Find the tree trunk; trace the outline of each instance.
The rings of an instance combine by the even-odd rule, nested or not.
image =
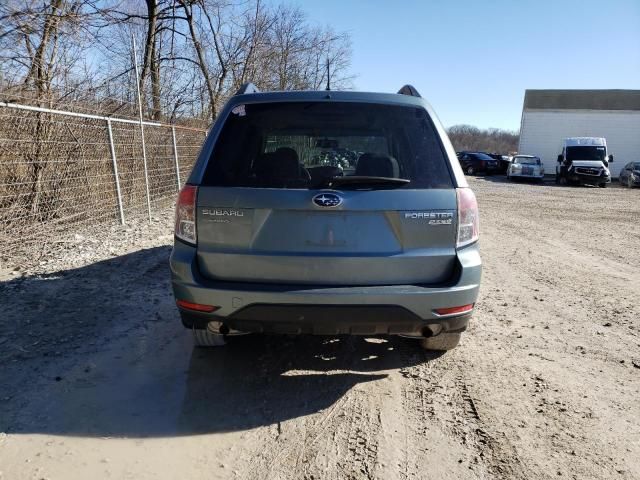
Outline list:
[[[53,0],[51,4],[51,11],[47,16],[44,23],[40,44],[38,46],[32,59],[29,71],[25,79],[25,83],[33,82],[39,95],[43,94],[47,86],[47,75],[45,71],[45,55],[50,41],[57,33],[57,29],[60,17],[59,12],[62,6],[63,0]]]
[[[214,88],[209,75],[206,62],[201,44],[198,40],[193,20],[193,15],[192,6],[183,0],[179,0],[179,3],[185,13],[185,15],[189,29],[190,34],[198,59],[198,64],[204,79],[210,101],[210,112],[212,121],[214,121],[217,115],[215,102],[216,96],[214,92]]]
[[[160,64],[156,50],[155,45],[154,45],[152,58],[150,66],[151,71],[152,103],[152,118],[155,120],[161,120],[161,98],[160,75]]]
[[[145,87],[146,79],[152,69],[152,65],[155,61],[156,30],[157,20],[157,4],[156,0],[146,0],[147,14],[147,30],[142,68],[139,81],[139,86],[141,94],[141,101],[145,110],[147,105],[147,97]],[[152,70],[152,76],[154,75]]]

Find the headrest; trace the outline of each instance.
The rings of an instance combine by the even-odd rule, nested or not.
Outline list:
[[[399,178],[399,169],[398,164],[395,158],[389,156],[370,153],[364,153],[358,160],[356,168],[355,175],[360,176],[369,176],[382,177]]]
[[[253,168],[253,172],[257,178],[262,179],[287,180],[300,178],[300,166],[298,162],[298,156],[294,149],[283,147],[273,152],[265,153],[258,157],[255,162]]]
[[[298,153],[292,148],[288,147],[279,147],[275,152],[275,154],[281,161],[289,163],[294,163],[297,165],[299,161]]]

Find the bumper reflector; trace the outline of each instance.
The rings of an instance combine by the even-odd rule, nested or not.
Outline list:
[[[436,309],[435,308],[434,312],[439,315],[447,315],[467,313],[473,310],[474,304],[468,304],[461,306]]]
[[[200,304],[190,302],[183,300],[176,300],[177,306],[184,309],[208,313],[212,312],[218,309],[220,307],[215,306]]]

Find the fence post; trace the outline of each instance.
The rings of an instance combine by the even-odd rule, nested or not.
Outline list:
[[[172,134],[173,144],[174,156],[176,172],[177,184],[177,190],[179,191],[181,187],[181,183],[179,165],[178,153],[177,148],[175,132],[175,126],[172,126]]]
[[[146,149],[143,118],[142,109],[140,89],[137,57],[135,39],[133,35],[132,36],[135,73],[136,78],[135,79],[139,111],[139,119],[141,134],[141,138],[143,158],[143,162],[145,183],[148,217],[150,223],[151,221],[151,212],[150,197],[148,175],[148,170],[146,153]]]
[[[116,188],[118,205],[120,220],[120,222],[123,226],[125,223],[122,200],[119,178],[116,155],[114,144],[111,121],[110,119],[107,119],[107,124],[111,155]]]

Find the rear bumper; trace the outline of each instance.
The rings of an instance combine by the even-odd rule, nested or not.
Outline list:
[[[509,176],[511,178],[525,179],[536,180],[543,180],[545,175],[544,174],[538,175],[524,175],[520,173],[510,173]]]
[[[180,312],[183,325],[190,329],[204,329],[212,321],[217,322],[219,326],[223,325],[232,332],[241,332],[291,334],[335,335],[343,334],[356,335],[373,335],[384,334],[412,336],[428,336],[446,332],[461,331],[465,330],[471,317],[469,313],[450,317],[427,320],[418,317],[402,307],[385,305],[302,305],[254,304],[226,317],[201,314],[185,311]]]
[[[452,331],[465,329],[471,314],[439,316],[434,309],[474,304],[477,300],[481,274],[481,262],[477,243],[458,251],[459,268],[454,283],[446,286],[399,285],[385,286],[358,286],[348,287],[219,282],[202,277],[198,270],[195,248],[176,240],[171,259],[172,285],[176,298],[195,303],[220,307],[213,313],[201,313],[180,309],[183,322],[188,328],[204,328],[209,321],[223,322],[229,329],[252,332],[331,334],[396,334],[421,335],[426,327],[434,331]]]

